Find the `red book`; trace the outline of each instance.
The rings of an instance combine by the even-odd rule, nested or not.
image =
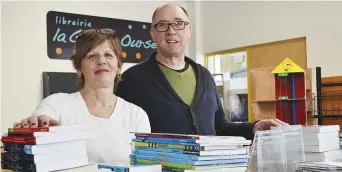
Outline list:
[[[12,132],[19,133],[26,133],[41,132],[49,132],[49,128],[47,127],[41,127],[37,128],[9,128],[8,131],[10,133],[14,133]]]
[[[35,145],[36,143],[36,137],[30,136],[2,136],[2,140],[1,138],[2,143],[7,144],[18,144]]]
[[[71,124],[67,125],[53,126],[48,127],[44,127],[28,128],[10,128],[8,129],[8,133],[26,133],[43,132],[54,132],[71,131],[84,131],[85,129],[85,127],[81,124]]]

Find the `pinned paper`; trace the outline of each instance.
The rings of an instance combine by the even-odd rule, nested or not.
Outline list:
[[[288,73],[304,73],[305,71],[295,63],[291,60],[288,58],[287,58],[281,62],[272,72],[273,74]]]

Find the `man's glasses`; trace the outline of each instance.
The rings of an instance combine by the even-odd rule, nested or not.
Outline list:
[[[95,32],[101,32],[99,33],[110,35],[115,36],[115,30],[107,28],[100,29],[96,28],[91,28],[93,29],[84,30],[77,35],[76,37],[77,39],[82,36]]]
[[[185,21],[179,21],[173,22],[169,23],[171,22],[161,21],[163,22],[159,22],[154,25],[154,26],[157,30],[157,31],[161,32],[165,32],[165,31],[169,30],[170,24],[174,30],[182,30],[184,29],[186,25],[190,24],[189,22]]]

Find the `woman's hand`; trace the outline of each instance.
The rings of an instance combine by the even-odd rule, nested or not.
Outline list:
[[[13,126],[15,128],[28,128],[45,127],[54,126],[59,125],[59,122],[45,115],[40,115],[42,116],[32,116],[28,118],[24,119],[19,123],[19,122],[14,123]]]

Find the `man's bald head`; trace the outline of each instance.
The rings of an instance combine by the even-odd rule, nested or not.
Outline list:
[[[175,4],[167,4],[165,5],[164,5],[160,7],[157,8],[154,12],[152,18],[152,24],[154,24],[157,22],[155,21],[157,14],[158,16],[159,12],[162,12],[168,9],[173,8],[177,8],[181,10],[185,15],[188,19],[189,16],[186,10],[186,9],[179,5]]]
[[[178,5],[174,4],[167,4],[155,10],[153,14],[152,21],[152,25],[150,31],[153,41],[156,42],[158,54],[160,54],[164,57],[179,57],[184,58],[184,52],[189,40],[191,37],[191,25],[189,21],[188,14],[184,8]]]

